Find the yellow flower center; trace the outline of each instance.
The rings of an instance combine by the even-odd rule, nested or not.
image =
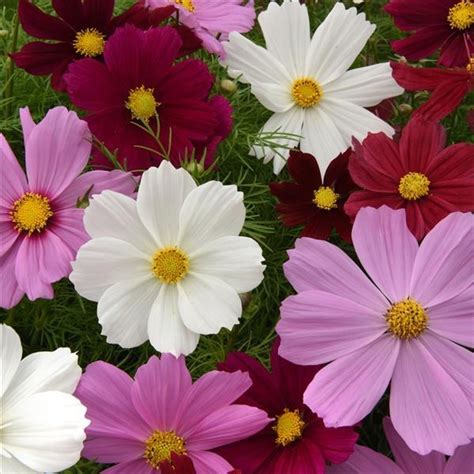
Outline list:
[[[159,469],[161,461],[171,461],[171,454],[174,453],[178,455],[186,454],[185,443],[184,438],[178,436],[172,431],[168,432],[154,431],[152,435],[145,441],[146,449],[144,455],[147,462],[155,469]]]
[[[319,208],[325,210],[329,210],[337,208],[337,201],[340,197],[340,195],[336,193],[331,187],[323,186],[314,191],[314,196],[313,203]]]
[[[466,67],[467,71],[472,72],[474,72],[474,56],[471,56],[469,62]]]
[[[321,99],[323,95],[322,89],[318,82],[311,78],[305,77],[294,80],[292,85],[291,92],[294,102],[299,106],[303,108],[308,108],[312,107],[318,103]]]
[[[469,0],[462,0],[454,5],[449,9],[449,13],[447,19],[452,29],[465,30],[469,28],[474,22],[474,4]]]
[[[289,409],[285,408],[283,414],[277,417],[277,422],[273,429],[277,435],[275,443],[282,446],[286,446],[297,439],[301,438],[304,427],[304,423],[299,413],[299,410],[290,411]]]
[[[410,297],[392,305],[385,315],[389,328],[390,332],[399,338],[404,339],[408,339],[415,338],[422,334],[428,325],[428,317],[423,307],[415,300]]]
[[[430,186],[431,182],[424,174],[416,172],[409,172],[401,178],[399,184],[398,189],[399,193],[404,199],[409,200],[417,200],[429,194]]]
[[[128,99],[125,104],[126,108],[131,112],[133,119],[141,120],[145,122],[148,122],[150,118],[154,116],[157,108],[160,104],[156,100],[154,96],[154,89],[150,88],[145,88],[143,85],[139,87],[131,90],[130,89]]]
[[[193,0],[175,0],[175,4],[176,4],[181,6],[190,12],[193,13],[195,12],[195,6]]]
[[[98,31],[97,29],[93,28],[87,28],[87,29],[79,31],[76,35],[73,45],[76,52],[81,55],[87,57],[95,57],[100,55],[104,52],[105,44],[105,36]]]
[[[51,209],[50,202],[48,198],[39,194],[28,192],[19,199],[15,201],[10,212],[10,217],[15,227],[19,231],[24,231],[31,235],[34,231],[41,232],[46,226],[49,218],[53,216],[53,213]]]
[[[155,276],[162,282],[168,284],[176,284],[186,276],[189,270],[189,258],[182,250],[177,247],[166,247],[157,251],[154,255],[152,261],[152,270]]]

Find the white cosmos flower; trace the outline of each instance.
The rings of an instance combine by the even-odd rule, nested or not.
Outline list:
[[[349,147],[353,136],[359,140],[364,139],[368,132],[383,132],[389,135],[394,133],[393,128],[363,107],[373,106],[387,98],[399,95],[404,91],[394,81],[389,63],[378,64],[348,71],[375,29],[355,7],[346,10],[342,3],[337,3],[327,17],[320,25],[311,40],[307,8],[296,0],[285,0],[281,6],[273,2],[257,17],[266,41],[266,49],[253,43],[238,33],[232,33],[224,46],[227,56],[223,63],[229,67],[229,74],[243,82],[250,83],[252,92],[265,107],[275,113],[262,128],[261,133],[285,133],[301,136],[300,149],[315,156],[323,174],[332,159]],[[267,162],[273,159],[273,171],[278,174],[285,164],[290,150],[254,146],[250,153]],[[280,137],[270,139],[282,146],[297,147],[299,139]]]
[[[242,311],[239,294],[254,289],[263,280],[262,250],[254,240],[239,236],[245,220],[245,210],[242,193],[233,185],[227,186],[213,180],[198,187],[190,174],[183,169],[176,169],[165,160],[158,168],[151,168],[143,174],[136,201],[119,193],[107,191],[94,198],[85,212],[84,225],[92,239],[79,250],[70,278],[79,294],[98,303],[98,318],[108,342],[127,348],[138,346],[148,340],[159,352],[169,352],[175,355],[188,354],[194,350],[201,334],[214,334],[224,327],[230,329],[237,323]]]
[[[52,352],[39,352],[30,355],[21,360],[22,350],[20,339],[16,332],[10,327],[2,324],[0,328],[0,404],[1,408],[0,425],[0,474],[28,474],[49,471],[61,471],[75,464],[79,459],[85,437],[85,428],[91,423],[85,418],[86,408],[72,395],[80,379],[81,370],[77,362],[77,356],[67,348],[60,348]]]

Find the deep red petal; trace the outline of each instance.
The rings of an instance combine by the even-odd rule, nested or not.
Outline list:
[[[88,27],[93,27],[104,33],[105,33],[111,20],[113,13],[115,4],[115,0],[83,0],[83,10],[84,20]]]
[[[391,0],[383,9],[392,16],[397,27],[405,31],[411,31],[423,28],[429,25],[441,25],[446,24],[446,20],[451,2],[432,0],[424,0],[415,4],[412,0]]]
[[[288,204],[295,204],[299,205],[304,204],[311,204],[314,197],[313,189],[306,187],[296,183],[288,182],[284,182],[278,183],[274,182],[269,185],[271,193],[281,202]]]
[[[312,218],[308,220],[304,228],[301,233],[301,237],[309,237],[322,240],[327,240],[329,237],[334,227],[333,216],[333,212],[328,210],[327,215],[325,211],[320,211],[312,216]]]
[[[349,243],[352,243],[351,233],[352,229],[352,225],[351,221],[349,217],[342,209],[338,209],[340,211],[335,213],[333,219],[336,230],[340,237],[345,241]]]
[[[368,191],[357,191],[351,195],[344,206],[344,210],[351,219],[353,221],[358,211],[364,207],[371,207],[378,208],[384,205],[386,205],[394,209],[404,208],[406,203],[407,202],[398,195],[394,193],[390,194],[385,194]]]
[[[432,159],[426,171],[432,181],[439,184],[455,179],[463,179],[461,178],[471,179],[474,172],[473,164],[474,156],[474,145],[467,143],[459,143],[451,146],[444,149]]]
[[[428,198],[424,198],[418,201],[411,202],[406,205],[407,224],[410,230],[419,241],[442,219],[455,210],[453,206],[440,197],[433,194]]]
[[[276,210],[279,215],[279,217],[283,224],[288,227],[294,227],[302,224],[306,224],[310,222],[318,212],[313,203],[294,203],[290,204],[280,203],[276,205]]]
[[[325,470],[325,464],[323,456],[316,446],[309,446],[303,439],[301,442],[297,442],[284,448],[282,448],[280,454],[271,471],[265,471],[274,474],[306,474],[310,473],[315,474],[324,474]]]
[[[54,9],[61,18],[70,26],[70,28],[77,32],[81,30],[84,23],[82,0],[52,0],[52,4]]]
[[[161,23],[175,13],[176,8],[172,5],[161,8],[155,8],[151,10],[144,5],[144,0],[140,0],[118,16],[112,19],[112,26],[115,28],[129,24],[134,25],[141,29],[147,29],[151,27],[157,27],[161,26]]]
[[[291,150],[287,164],[288,170],[295,182],[307,188],[312,191],[319,188],[322,184],[321,175],[317,161],[311,154],[301,152],[296,150]]]
[[[349,159],[352,153],[352,149],[350,148],[344,152],[338,155],[335,159],[331,161],[326,171],[324,179],[324,186],[328,186],[335,187],[338,180],[341,176],[345,174],[348,168]]]
[[[469,57],[465,43],[465,41],[473,43],[474,27],[472,27],[466,32],[457,32],[451,35],[441,48],[441,54],[438,63],[448,67],[466,67],[469,63]]]

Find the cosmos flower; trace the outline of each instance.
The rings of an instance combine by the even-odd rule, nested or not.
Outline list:
[[[399,95],[403,92],[392,77],[392,72],[389,63],[378,64],[348,71],[374,31],[376,26],[366,21],[364,13],[357,14],[355,6],[347,10],[342,3],[338,1],[311,39],[307,7],[296,0],[285,0],[281,6],[273,2],[258,17],[266,42],[266,49],[256,45],[238,33],[231,33],[229,42],[223,44],[228,56],[223,63],[228,66],[231,76],[251,85],[253,93],[262,104],[274,113],[260,131],[261,140],[252,147],[251,153],[266,163],[272,160],[274,172],[279,173],[286,163],[290,149],[299,145],[303,152],[312,154],[318,160],[320,171],[324,174],[331,160],[351,146],[353,136],[360,140],[370,132],[383,132],[391,136],[394,132],[391,126],[364,108],[374,106],[385,99]],[[262,140],[269,140],[280,147],[262,145]]]
[[[347,167],[351,151],[349,150],[340,155],[331,162],[323,180],[317,163],[314,156],[297,151],[291,151],[288,161],[288,172],[295,182],[270,183],[270,191],[280,202],[276,205],[276,209],[284,225],[291,227],[305,224],[300,236],[312,237],[326,240],[334,227],[342,238],[350,242],[351,221],[342,208],[350,192],[357,188],[351,178]]]
[[[157,8],[161,8],[172,5],[177,9],[179,22],[191,29],[196,36],[201,39],[204,47],[207,51],[223,56],[224,52],[222,45],[222,41],[227,39],[230,32],[236,32],[245,33],[251,30],[254,24],[255,19],[254,0],[145,0],[145,4],[152,9]]]
[[[352,178],[362,189],[351,194],[344,207],[347,214],[353,218],[362,207],[379,207],[385,204],[395,209],[406,208],[408,227],[419,241],[440,221],[451,212],[459,211],[468,212],[474,210],[472,198],[472,190],[474,186],[474,170],[472,166],[474,155],[474,144],[460,143],[444,148],[446,139],[443,127],[436,123],[415,117],[404,128],[398,143],[383,134],[369,134],[362,144],[355,144],[355,152],[350,159],[349,168]]]
[[[94,199],[85,213],[85,226],[92,239],[80,249],[70,278],[79,294],[98,303],[98,317],[108,341],[126,348],[138,346],[148,340],[159,352],[170,352],[176,355],[188,354],[194,350],[201,334],[216,334],[223,327],[230,329],[237,323],[242,311],[239,294],[250,291],[259,285],[263,278],[262,250],[254,240],[239,236],[245,220],[245,210],[242,193],[233,185],[225,186],[214,180],[198,187],[189,173],[183,169],[176,170],[169,162],[163,161],[159,168],[151,168],[143,174],[138,192],[137,201],[115,192],[106,192]]]
[[[82,377],[75,394],[87,408],[87,416],[91,421],[82,455],[88,459],[116,465],[101,472],[109,474],[118,473],[163,474],[167,472],[191,472],[186,461],[191,460],[196,474],[229,473],[233,468],[226,460],[211,451],[217,447],[243,439],[259,431],[271,421],[263,410],[253,407],[234,403],[251,385],[250,377],[242,372],[228,373],[213,371],[204,375],[193,383],[182,356],[177,359],[168,353],[160,357],[152,356],[149,361],[138,369],[134,379],[115,366],[101,361],[90,364]],[[175,469],[176,463],[183,465],[187,470]]]
[[[113,17],[115,0],[53,0],[52,5],[58,16],[48,15],[28,0],[20,0],[18,12],[23,29],[30,35],[41,40],[50,40],[54,42],[34,41],[26,44],[19,52],[12,54],[12,58],[17,66],[34,75],[52,75],[51,80],[53,88],[60,90],[66,89],[63,77],[69,65],[75,60],[87,57],[102,58],[106,42],[116,28],[127,23],[132,23],[145,29],[152,26],[157,26],[175,12],[173,8],[156,9],[152,14],[139,2],[118,17]],[[201,44],[188,29],[179,27],[178,30],[184,42],[184,54],[199,48]]]
[[[390,419],[386,417],[383,422],[384,430],[392,452],[395,458],[395,462],[379,453],[362,446],[356,446],[354,454],[345,463],[328,467],[327,474],[424,474],[466,474],[472,471],[474,464],[474,441],[457,448],[452,456],[447,460],[443,454],[435,451],[423,456],[411,451],[395,430]]]
[[[40,352],[29,355],[22,360],[22,349],[19,335],[10,327],[3,324],[0,327],[0,365],[1,369],[0,392],[1,419],[0,432],[1,443],[0,456],[0,465],[2,474],[38,474],[48,470],[58,472],[73,466],[79,459],[85,437],[85,429],[89,424],[89,420],[85,418],[86,408],[72,395],[79,381],[81,373],[76,354],[72,354],[68,348],[60,348],[51,352]]]
[[[439,48],[441,52],[438,62],[446,67],[465,66],[469,62],[471,49],[474,39],[474,3],[470,0],[391,0],[384,8],[393,18],[396,26],[403,31],[413,32],[410,36],[404,39],[392,41],[392,47],[396,53],[404,56],[411,61],[416,61],[429,56]]]
[[[391,64],[395,80],[408,91],[428,91],[432,93],[426,102],[416,109],[415,115],[420,115],[429,120],[437,121],[444,118],[458,107],[468,93],[474,91],[474,58],[467,68],[457,68],[453,69],[443,68],[421,68],[411,67],[407,64],[392,62]]]
[[[107,42],[104,53],[104,63],[91,58],[80,60],[71,65],[65,79],[72,102],[88,112],[85,118],[94,136],[112,152],[117,150],[119,161],[129,170],[143,170],[160,163],[163,158],[168,158],[176,165],[191,157],[197,148],[205,149],[209,144],[211,153],[216,147],[215,138],[222,139],[230,130],[229,126],[222,127],[222,123],[230,120],[230,106],[225,98],[208,99],[213,82],[213,77],[204,63],[198,60],[188,59],[173,65],[182,44],[180,37],[171,27],[155,28],[144,31],[130,25],[117,30]],[[152,128],[159,140],[143,129],[145,123]],[[112,166],[103,156],[96,164]],[[207,163],[212,162],[212,155],[207,154]]]
[[[121,193],[132,194],[137,184],[131,174],[116,170],[111,172],[93,171],[80,175],[87,164],[91,152],[90,133],[86,123],[63,107],[57,107],[50,110],[42,121],[35,126],[28,109],[21,109],[20,116],[22,123],[25,147],[26,176],[4,137],[0,133],[0,174],[2,185],[0,189],[0,228],[2,236],[0,250],[0,272],[2,283],[0,291],[0,307],[7,308],[15,306],[25,293],[31,301],[40,298],[53,299],[52,283],[68,275],[71,270],[70,262],[74,260],[77,250],[88,238],[82,222],[85,205],[90,197],[109,188]]]
[[[394,210],[384,206],[378,209],[365,208],[358,212],[353,228],[352,237],[357,256],[372,282],[351,259],[335,246],[320,240],[303,238],[296,241],[296,249],[289,251],[290,259],[284,266],[285,275],[298,293],[283,302],[277,332],[281,338],[280,355],[296,364],[307,365],[329,363],[317,373],[305,392],[303,402],[322,418],[327,427],[350,426],[367,416],[385,392],[390,382],[390,415],[395,428],[411,450],[423,455],[435,450],[451,456],[458,446],[468,443],[473,436],[472,401],[472,370],[473,354],[462,346],[474,347],[474,334],[472,321],[474,278],[472,270],[474,248],[472,238],[474,216],[469,213],[453,213],[441,221],[425,238],[420,246],[406,225],[405,210]]]
[[[247,371],[252,379],[252,385],[237,401],[243,404],[257,407],[267,412],[269,417],[274,418],[275,422],[253,436],[233,444],[222,447],[216,451],[236,467],[246,474],[324,474],[326,462],[343,463],[352,453],[358,436],[352,427],[338,428],[325,428],[323,421],[303,403],[303,394],[307,386],[322,366],[302,366],[293,364],[283,359],[277,354],[279,343],[278,338],[273,345],[271,356],[272,371],[270,372],[259,362],[246,354],[239,352],[229,354],[224,362],[219,365],[219,369],[229,372],[240,371]]]

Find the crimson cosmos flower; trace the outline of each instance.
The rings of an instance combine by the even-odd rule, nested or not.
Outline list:
[[[404,39],[392,41],[392,47],[395,52],[406,57],[412,62],[429,56],[440,47],[441,49],[439,63],[449,67],[464,66],[468,63],[470,56],[469,52],[474,42],[474,3],[470,0],[391,0],[385,7],[385,11],[392,15],[396,26],[403,31],[415,32],[410,36]]]
[[[348,162],[351,151],[347,149],[346,153],[341,154],[331,162],[325,174],[324,180],[321,179],[321,175],[317,161],[312,155],[297,151],[291,151],[287,164],[289,173],[295,182],[270,183],[270,191],[280,202],[275,206],[284,225],[291,227],[305,224],[300,236],[311,237],[326,240],[334,227],[344,240],[350,242],[352,225],[349,218],[343,210],[344,203],[349,195],[356,187],[351,178],[348,169]]]
[[[65,85],[63,77],[70,63],[77,59],[88,57],[101,57],[108,37],[119,27],[127,23],[131,23],[144,29],[158,25],[176,12],[173,7],[168,7],[151,11],[144,7],[144,2],[139,2],[119,16],[113,17],[115,0],[53,0],[52,5],[58,16],[49,15],[45,13],[28,0],[19,0],[19,16],[23,29],[31,36],[44,40],[51,40],[55,42],[34,41],[26,44],[19,52],[12,54],[12,58],[17,66],[34,75],[52,75],[51,80],[53,88],[60,90],[65,90]],[[182,37],[184,42],[182,54],[186,54],[199,48],[201,43],[190,30],[185,27],[179,26],[178,30]]]
[[[178,165],[194,153],[198,155],[206,152],[206,164],[212,163],[212,154],[218,142],[227,136],[231,128],[231,109],[227,100],[219,96],[208,99],[214,78],[202,61],[190,59],[174,64],[183,42],[178,34],[172,27],[156,28],[143,31],[131,25],[126,25],[115,32],[107,42],[104,52],[104,63],[88,57],[71,65],[65,79],[71,100],[74,104],[88,112],[85,118],[94,136],[111,151],[118,151],[118,160],[129,170],[143,170],[160,163],[163,157],[169,157],[174,164]],[[110,167],[111,163],[96,150],[94,164]],[[159,135],[159,142],[143,128],[145,122]]]
[[[464,98],[469,92],[474,90],[474,62],[466,68],[445,69],[441,68],[415,68],[402,63],[392,62],[393,76],[400,86],[409,91],[419,91],[424,90],[432,92],[429,100],[422,105],[416,110],[415,115],[423,115],[426,119],[437,121],[443,119],[460,105]]]
[[[246,474],[323,474],[327,462],[338,464],[344,462],[352,453],[358,436],[353,427],[326,428],[319,417],[303,404],[303,394],[307,386],[322,366],[299,366],[285,360],[278,355],[279,339],[273,345],[271,356],[272,371],[270,372],[256,360],[244,353],[238,352],[229,354],[226,360],[218,366],[219,370],[230,372],[239,371],[247,371],[252,379],[252,385],[237,402],[259,408],[267,412],[269,416],[275,418],[275,422],[249,438],[214,450],[237,469]]]
[[[447,215],[455,211],[468,212],[473,210],[472,190],[474,186],[474,170],[472,163],[474,156],[474,144],[461,143],[445,147],[445,131],[440,124],[414,116],[402,131],[399,144],[381,133],[368,135],[362,144],[355,142],[355,152],[349,161],[349,170],[353,179],[363,190],[352,193],[345,205],[345,210],[353,220],[360,208],[388,206],[395,209],[405,208],[408,227],[418,240],[422,239],[428,231]]]

